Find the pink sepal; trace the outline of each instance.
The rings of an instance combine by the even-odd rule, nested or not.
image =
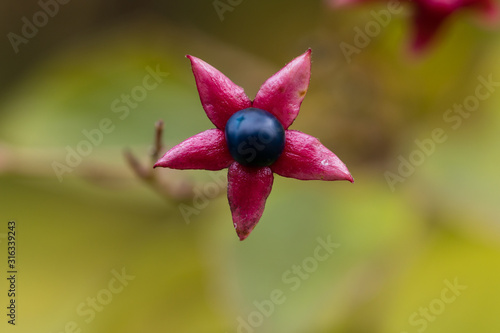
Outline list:
[[[272,171],[284,177],[288,177],[303,180],[347,180],[353,183],[353,179],[344,163],[332,152],[320,143],[318,139],[299,131],[287,130],[285,148],[281,156],[271,167]]]
[[[193,56],[187,55],[187,57],[191,62],[194,76],[202,105],[208,117],[216,127],[222,130],[224,129],[228,119],[236,112],[250,107],[252,103],[245,93],[244,89],[234,83],[217,69],[200,59]]]
[[[234,161],[228,150],[224,132],[218,129],[210,129],[191,137],[170,149],[163,157],[158,160],[154,167],[166,167],[174,169],[195,169],[220,170],[228,167]]]
[[[306,94],[310,80],[311,66],[311,51],[310,48],[307,52],[296,58],[267,80],[261,87],[257,94],[253,103],[253,107],[265,110],[273,114],[282,124],[285,130],[291,125],[299,113],[300,106]]]
[[[244,167],[235,161],[229,168],[228,177],[228,198],[230,207],[232,214],[233,223],[240,240],[244,240],[251,232],[262,216],[267,198],[271,192],[273,181],[273,173],[269,167],[257,168]]]

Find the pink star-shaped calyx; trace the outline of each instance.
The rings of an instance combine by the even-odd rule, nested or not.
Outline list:
[[[293,60],[262,85],[253,102],[248,98],[243,89],[235,84],[219,71],[202,60],[192,56],[187,56],[191,63],[202,105],[208,117],[217,128],[207,130],[184,141],[171,149],[153,166],[177,169],[195,169],[218,170],[228,168],[228,198],[234,225],[240,240],[244,240],[251,232],[262,216],[267,198],[271,192],[274,174],[304,180],[347,180],[353,183],[353,178],[342,161],[315,138],[299,131],[288,129],[297,116],[309,85],[311,64],[311,49]],[[265,114],[269,113],[271,118],[278,120],[284,131],[284,148],[275,161],[265,166],[249,166],[236,161],[230,149],[225,125],[236,112],[250,108],[262,110]]]

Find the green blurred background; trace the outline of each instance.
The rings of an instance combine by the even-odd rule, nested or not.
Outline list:
[[[473,99],[480,76],[500,82],[500,39],[494,30],[484,30],[470,14],[460,14],[448,21],[432,48],[420,57],[411,57],[406,50],[409,36],[409,10],[395,16],[348,63],[339,46],[343,42],[354,45],[355,30],[374,20],[370,12],[386,9],[384,3],[344,10],[332,10],[320,1],[221,0],[229,9],[219,16],[212,1],[74,1],[50,7],[54,15],[16,50],[9,41],[9,32],[21,35],[25,17],[30,21],[43,9],[36,0],[0,3],[0,30],[5,36],[0,44],[0,270],[1,332],[285,332],[310,333],[500,332],[500,245],[499,164],[500,92],[497,86],[471,112],[447,122],[447,109]],[[347,164],[356,182],[304,182],[277,176],[261,222],[248,239],[240,243],[234,231],[224,188],[206,171],[154,170],[173,195],[162,195],[136,176],[123,158],[123,150],[129,147],[144,165],[149,165],[154,122],[164,119],[166,148],[212,126],[202,110],[186,53],[200,57],[222,71],[252,97],[266,79],[309,47],[313,49],[312,80],[294,128],[317,137]],[[18,270],[16,327],[7,324],[7,221],[17,221]],[[82,132],[97,129],[102,119],[110,119],[113,128],[59,182],[52,163],[65,163],[68,147],[76,149],[86,138]],[[169,74],[127,113],[113,111],[112,103],[142,84],[149,67]],[[433,130],[441,128],[447,139],[433,147],[408,176],[390,186],[386,172],[397,174],[401,159],[418,158],[416,139],[429,143]],[[179,200],[175,195],[186,181],[202,192],[209,187],[220,195],[207,201]],[[337,248],[322,261],[317,260],[318,238],[335,243]],[[197,211],[185,219],[178,207],[190,207]],[[224,179],[225,171],[212,174]],[[126,272],[120,283],[115,277]]]

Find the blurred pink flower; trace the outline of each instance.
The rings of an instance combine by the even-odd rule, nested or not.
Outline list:
[[[285,66],[262,85],[253,102],[246,95],[243,89],[235,84],[219,71],[207,63],[193,56],[187,56],[191,63],[202,105],[208,117],[216,127],[191,137],[169,150],[154,166],[176,169],[195,169],[218,170],[228,168],[228,198],[234,226],[240,240],[244,240],[251,232],[262,216],[267,198],[271,191],[274,174],[304,180],[347,180],[353,183],[353,179],[344,163],[333,153],[321,144],[318,139],[298,131],[288,129],[298,115],[301,104],[307,91],[310,79],[311,49]],[[253,137],[241,132],[244,125],[258,129],[265,128],[270,124],[278,130],[264,133],[257,132]],[[244,143],[247,150],[242,150],[240,146],[233,147],[233,137],[241,138],[241,134],[247,139]],[[260,159],[260,164],[241,159],[241,152],[251,152],[250,157]],[[266,160],[267,156],[258,156],[268,150],[279,149],[278,153],[272,159]],[[282,136],[282,147],[278,147],[280,132]],[[277,145],[269,142],[275,134]],[[252,138],[262,140],[252,144]]]
[[[483,20],[487,23],[493,23],[497,21],[499,15],[498,6],[494,0],[400,0],[390,0],[393,4],[402,3],[409,3],[414,7],[412,20],[413,30],[413,35],[411,43],[412,50],[416,52],[422,51],[427,48],[436,35],[440,28],[449,16],[459,11],[470,9],[478,11],[482,14]],[[332,7],[336,7],[376,1],[378,0],[327,0]]]

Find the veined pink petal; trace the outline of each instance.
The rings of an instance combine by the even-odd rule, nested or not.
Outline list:
[[[196,81],[197,87],[202,105],[208,117],[216,127],[222,130],[224,129],[228,119],[237,111],[250,107],[252,103],[242,88],[235,84],[222,73],[207,63],[200,59],[193,56],[187,55],[187,58],[191,61],[193,73]]]
[[[253,107],[265,110],[273,114],[282,124],[285,130],[291,125],[299,113],[300,106],[306,94],[310,80],[311,60],[311,49],[293,60],[270,78],[263,84],[257,94],[253,103]]]
[[[218,129],[210,129],[191,137],[170,149],[163,157],[158,160],[154,167],[166,167],[174,169],[193,169],[220,170],[226,168],[234,161],[228,150],[224,132]]]
[[[320,143],[318,139],[299,131],[287,130],[285,148],[279,159],[270,167],[272,171],[282,176],[304,180],[347,180],[353,183],[353,179],[344,163],[332,152]]]
[[[228,198],[234,225],[240,240],[244,240],[251,232],[262,216],[264,209],[266,200],[271,191],[273,182],[273,173],[269,167],[257,168],[244,167],[235,161],[229,168],[228,175]]]

